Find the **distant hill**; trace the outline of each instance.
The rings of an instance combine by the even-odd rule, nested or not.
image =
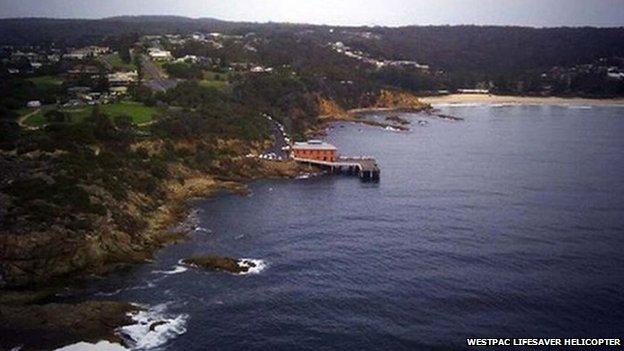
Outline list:
[[[610,59],[621,63],[624,56],[624,27],[614,28],[594,28],[590,27],[568,28],[542,28],[499,26],[419,26],[397,27],[336,27],[300,24],[230,22],[211,18],[194,18],[169,16],[122,16],[95,20],[34,18],[14,19],[0,19],[0,45],[37,45],[54,43],[60,46],[66,45],[75,46],[101,43],[103,38],[127,33],[146,34],[187,34],[193,32],[219,32],[231,34],[243,34],[254,32],[270,41],[275,55],[284,55],[286,63],[307,60],[320,48],[339,41],[352,48],[379,59],[400,60],[413,60],[453,74],[453,78],[459,85],[491,80],[501,76],[513,76],[516,81],[521,74],[537,75],[556,66],[570,67],[592,63],[602,59]],[[307,43],[307,58],[292,50],[294,43]]]
[[[118,35],[131,32],[145,35],[150,34],[185,33],[196,31],[227,31],[244,25],[231,22],[225,22],[210,18],[194,19],[184,17],[166,16],[123,16],[95,20],[81,19],[22,18],[16,19],[0,19],[0,45],[43,45],[53,43],[61,45],[86,45],[100,42],[104,37]]]
[[[213,18],[193,18],[181,16],[115,16],[111,17],[103,18],[102,21],[129,22],[131,23],[136,22],[144,23],[148,22],[152,22],[169,23],[173,22],[180,23],[194,24],[219,23],[224,23],[225,21]]]

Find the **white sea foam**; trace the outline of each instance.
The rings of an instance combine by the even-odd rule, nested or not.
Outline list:
[[[512,107],[520,106],[520,104],[518,103],[498,103],[496,104],[491,104],[490,106],[495,108],[499,108]]]
[[[238,273],[241,275],[256,274],[258,274],[264,270],[267,266],[266,262],[263,260],[259,259],[241,258],[238,263],[239,267],[247,267],[249,268],[247,272]],[[253,266],[248,263],[252,263],[256,266]]]
[[[201,232],[209,234],[212,233],[212,230],[199,226],[196,226],[194,230],[196,232]]]
[[[118,294],[124,290],[125,289],[117,289],[117,290],[110,292],[99,292],[94,295],[98,296],[113,296]]]
[[[59,348],[54,351],[125,351],[129,350],[121,345],[113,343],[106,341],[101,341],[94,344],[93,343],[81,342]]]
[[[592,106],[578,105],[568,105],[567,107],[570,109],[592,109]]]
[[[388,131],[397,132],[401,132],[402,130],[390,126],[386,126],[384,129]]]
[[[171,275],[176,274],[182,273],[188,270],[188,268],[184,266],[180,265],[178,265],[173,268],[173,269],[168,271],[158,270],[152,271],[152,273],[159,274]]]
[[[125,326],[118,329],[118,333],[124,338],[131,350],[147,350],[159,347],[165,344],[170,340],[187,332],[186,324],[189,317],[186,313],[175,316],[166,312],[167,304],[161,304],[151,308],[130,314],[130,318],[137,323],[131,325]]]

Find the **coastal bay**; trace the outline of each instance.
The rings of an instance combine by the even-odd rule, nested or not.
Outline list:
[[[141,303],[159,319],[170,321],[153,334],[167,350],[199,350],[211,347],[227,350],[272,348],[313,350],[325,345],[354,349],[375,349],[383,346],[398,349],[462,347],[466,338],[490,332],[510,339],[522,332],[535,337],[587,335],[617,336],[622,330],[622,258],[620,254],[624,189],[618,181],[624,147],[620,137],[624,127],[620,107],[507,106],[503,108],[474,106],[470,107],[442,107],[442,113],[465,118],[462,122],[444,120],[423,114],[398,114],[409,121],[428,120],[426,127],[413,123],[410,132],[391,131],[366,125],[338,122],[329,129],[326,138],[344,153],[365,152],[376,156],[384,171],[380,184],[362,183],[356,178],[325,176],[294,180],[259,180],[251,183],[246,196],[225,193],[192,202],[193,233],[188,240],[159,251],[153,261],[90,283],[88,287],[66,298],[111,299]],[[182,259],[208,253],[248,259],[261,264],[262,269],[243,275],[217,271],[180,268]],[[591,146],[600,138],[600,147]]]

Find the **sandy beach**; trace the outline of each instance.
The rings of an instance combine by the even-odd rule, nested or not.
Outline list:
[[[436,96],[422,97],[420,101],[434,105],[443,104],[521,104],[544,105],[624,105],[624,99],[620,98],[616,99],[598,99],[576,98],[546,97],[503,96],[496,95],[476,94],[451,94],[453,95]]]

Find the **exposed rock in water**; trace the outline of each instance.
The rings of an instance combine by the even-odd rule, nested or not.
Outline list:
[[[10,349],[17,346],[21,346],[23,351],[32,350],[50,350],[83,341],[94,343],[103,340],[114,342],[121,342],[120,338],[115,335],[115,330],[119,327],[133,323],[128,314],[138,309],[128,303],[116,302],[90,301],[77,304],[54,304],[14,306],[0,305],[0,349]]]
[[[454,121],[464,121],[464,118],[453,116],[445,114],[437,113],[439,114],[435,114],[436,117],[447,120]]]
[[[182,263],[190,266],[199,267],[216,270],[221,270],[233,273],[245,273],[251,268],[256,266],[255,263],[248,260],[243,260],[243,261],[228,257],[223,257],[210,255],[206,256],[194,257],[182,260]]]
[[[404,118],[401,117],[397,115],[391,115],[384,118],[388,121],[390,121],[398,123],[402,125],[410,124],[410,122]]]
[[[155,331],[155,330],[158,326],[167,324],[169,322],[165,321],[159,321],[152,323],[149,328],[150,331]]]

